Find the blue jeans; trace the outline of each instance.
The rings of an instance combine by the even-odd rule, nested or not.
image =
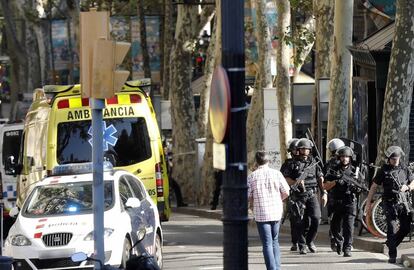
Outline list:
[[[280,255],[280,249],[278,239],[279,233],[280,221],[270,221],[268,222],[256,222],[260,238],[262,243],[263,249],[263,253],[267,269],[268,270],[281,270]]]

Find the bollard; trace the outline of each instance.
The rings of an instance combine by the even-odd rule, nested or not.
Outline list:
[[[0,256],[0,269],[3,270],[12,270],[12,268],[13,258],[4,256]]]

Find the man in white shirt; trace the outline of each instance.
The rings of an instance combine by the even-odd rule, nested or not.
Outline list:
[[[267,269],[270,270],[280,270],[280,251],[278,239],[279,234],[280,222],[283,212],[283,200],[287,198],[289,194],[289,186],[280,171],[268,167],[268,163],[269,159],[264,151],[258,151],[255,157],[258,168],[249,175],[247,180],[248,184],[248,196],[250,204],[253,208],[254,218],[256,222],[263,248],[263,253]]]

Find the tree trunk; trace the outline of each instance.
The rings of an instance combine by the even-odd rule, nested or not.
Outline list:
[[[212,195],[215,187],[215,170],[213,167],[213,138],[208,115],[209,115],[208,109],[209,107],[210,94],[212,74],[215,68],[221,61],[221,14],[220,9],[217,9],[212,34],[210,46],[213,48],[209,48],[208,57],[206,65],[206,82],[205,91],[202,95],[201,100],[201,104],[205,104],[200,106],[199,122],[201,117],[207,122],[204,127],[199,123],[199,135],[201,135],[200,130],[205,130],[205,134],[206,140],[203,166],[201,171],[202,185],[201,189],[197,196],[197,203],[200,205],[208,205],[212,199]],[[220,0],[216,0],[216,6],[219,7],[221,6]],[[204,107],[205,113],[203,118],[200,110]],[[208,71],[208,70],[212,65],[211,76]]]
[[[150,59],[148,50],[147,41],[146,27],[145,18],[144,5],[143,0],[137,0],[137,14],[139,19],[140,35],[140,46],[142,51],[143,59],[143,63],[144,77],[147,78],[151,78]]]
[[[217,26],[216,28],[217,23],[215,22],[213,26],[212,36],[211,37],[211,41],[207,50],[205,66],[204,71],[203,86],[203,91],[200,95],[200,106],[198,114],[198,138],[206,137],[208,129],[207,127],[209,115],[208,112],[210,100],[210,90],[211,86],[212,78],[216,64],[219,60],[216,48],[219,47],[217,41]]]
[[[332,48],[333,38],[334,0],[314,0],[313,4],[315,20],[315,33],[316,37],[315,44],[315,87],[313,96],[311,130],[316,142],[320,141],[318,130],[318,125],[322,123],[318,119],[318,85],[319,78],[329,78],[330,76],[331,63],[330,52],[330,48]],[[322,150],[322,144],[317,146]]]
[[[190,86],[191,82],[192,68],[191,62],[192,48],[189,41],[193,38],[195,16],[197,15],[197,8],[193,6],[183,5],[178,5],[178,11],[175,38],[175,42],[172,50],[171,65],[171,90],[170,94],[171,102],[171,113],[173,132],[172,131],[173,147],[173,165],[174,163],[173,177],[180,186],[185,200],[193,202],[194,198],[194,193],[193,186],[195,178],[195,136],[196,132],[195,119],[195,112],[193,94]]]
[[[385,162],[384,152],[389,146],[396,145],[400,146],[408,156],[409,150],[409,139],[408,141],[410,112],[414,79],[414,44],[413,40],[414,32],[414,1],[406,0],[400,0],[395,2],[397,3],[395,27],[391,56],[388,73],[384,103],[381,129],[381,133],[378,146],[378,152],[376,162],[378,164]]]
[[[351,55],[346,46],[352,45],[353,17],[353,1],[349,0],[345,1],[341,0],[336,0],[335,5],[334,28],[334,36],[332,58],[331,74],[329,98],[328,130],[327,141],[337,137],[348,137],[348,116],[349,96],[351,84],[351,66],[352,62]]]
[[[247,122],[247,154],[248,168],[253,166],[255,153],[259,150],[264,150],[264,111],[263,88],[272,88],[271,61],[271,49],[272,51],[271,42],[270,31],[265,12],[267,0],[255,0],[251,5],[256,8],[256,16],[257,24],[255,31],[258,47],[258,74],[254,92],[252,97],[251,106],[248,113]]]
[[[290,25],[290,4],[289,0],[281,0],[276,2],[278,14],[277,23],[277,35],[279,42],[277,50],[277,73],[276,80],[277,96],[279,108],[279,119],[280,127],[279,131],[280,137],[280,142],[281,162],[283,163],[286,158],[286,146],[287,142],[292,136],[292,123],[291,100],[291,93],[289,73],[290,57],[290,51],[289,47],[284,40],[285,33]]]
[[[296,49],[294,50],[295,56],[294,56],[297,61],[295,64],[295,68],[293,76],[293,81],[295,82],[297,78],[297,77],[300,73],[301,68],[305,62],[314,45],[314,42],[310,41],[307,40],[307,43],[299,53]],[[304,24],[301,27],[312,33],[315,33],[315,20],[313,16],[309,16],[311,17],[308,17]]]
[[[75,68],[79,68],[79,66],[74,66],[76,65],[80,65],[80,63],[75,63],[75,55],[79,54],[80,50],[80,40],[79,36],[80,26],[80,7],[78,1],[72,1],[73,5],[68,8],[68,13],[70,21],[71,36],[68,38],[72,39],[73,36],[73,40],[71,40],[71,62],[70,79],[72,83],[78,83],[74,81],[74,75],[73,75]]]
[[[163,55],[163,67],[162,86],[161,90],[163,99],[167,100],[169,99],[171,76],[170,68],[171,48],[170,44],[173,44],[173,31],[174,33],[173,24],[173,8],[172,1],[168,0],[164,0],[164,38],[163,42],[164,46]]]
[[[5,18],[5,26],[7,37],[7,45],[8,53],[10,57],[12,70],[12,81],[11,88],[12,102],[17,96],[17,92],[21,89],[25,89],[26,86],[24,78],[21,78],[20,74],[22,74],[21,70],[27,68],[27,58],[26,51],[24,47],[24,43],[19,39],[20,34],[17,28],[16,21],[13,19],[17,17],[17,9],[14,1],[12,2],[5,0],[0,0],[4,18]]]

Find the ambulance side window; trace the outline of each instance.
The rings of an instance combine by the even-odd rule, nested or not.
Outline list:
[[[119,189],[121,201],[123,206],[125,206],[126,201],[127,203],[128,198],[134,197],[132,192],[129,186],[125,180],[124,178],[121,178],[119,182]]]

